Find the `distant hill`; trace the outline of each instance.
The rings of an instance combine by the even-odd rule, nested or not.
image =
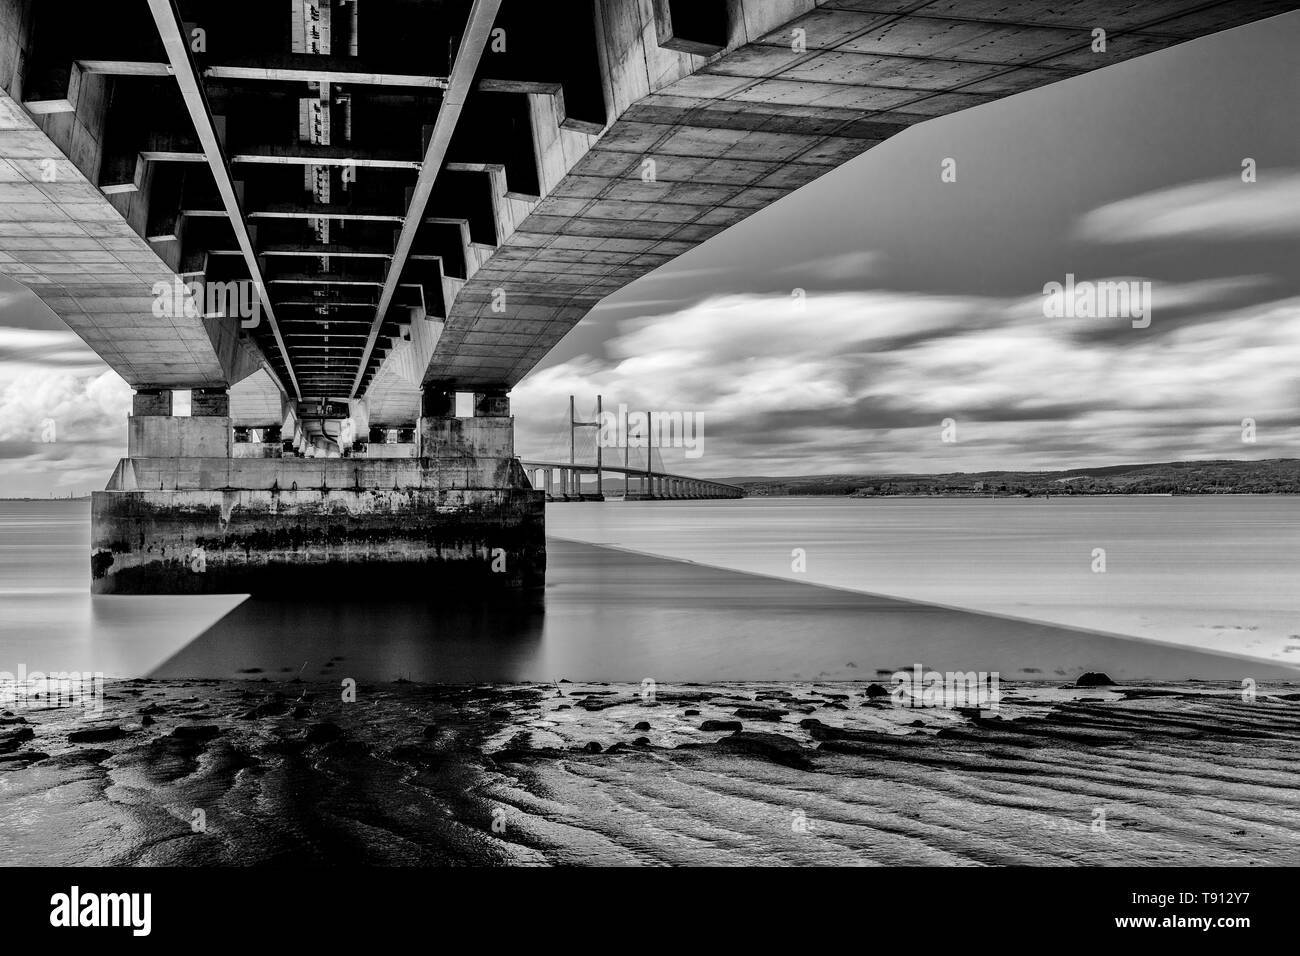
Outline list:
[[[1113,494],[1300,494],[1300,459],[1272,459],[1259,461],[1218,460],[1119,465],[1037,472],[1008,470],[971,473],[919,474],[847,474],[796,476],[751,476],[720,479],[743,487],[749,495],[833,495],[865,497],[899,495],[1005,495],[1015,496]]]

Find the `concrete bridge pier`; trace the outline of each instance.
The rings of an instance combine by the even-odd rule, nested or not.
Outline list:
[[[103,594],[230,593],[340,593],[381,597],[392,593],[459,594],[467,590],[538,587],[545,583],[544,492],[534,490],[513,451],[513,421],[505,391],[477,393],[473,418],[454,416],[454,393],[426,389],[416,430],[416,458],[301,457],[286,449],[287,457],[234,457],[228,389],[206,385],[192,389],[191,416],[174,416],[171,388],[137,388],[128,425],[128,457],[120,461],[106,489],[92,496],[92,592]]]

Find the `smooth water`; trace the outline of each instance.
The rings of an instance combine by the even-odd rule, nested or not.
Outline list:
[[[662,520],[661,503],[637,502],[600,507],[554,506],[547,515],[549,534],[732,569],[942,605],[1022,617],[1300,664],[1300,499],[1288,496],[1100,497],[1072,498],[763,498],[673,503],[673,520]],[[793,571],[797,548],[804,552],[804,572]]]
[[[1295,676],[1264,661],[1300,665],[1300,538],[1294,498],[947,499],[754,499],[727,501],[556,504],[548,507],[549,581],[542,594],[483,601],[448,601],[435,590],[360,603],[331,593],[251,600],[235,595],[192,597],[93,597],[88,593],[89,509],[85,502],[0,502],[0,672],[74,670],[121,676],[215,677],[453,681],[598,680],[868,679],[917,662],[942,670],[998,670],[1008,676],[1074,676],[1083,669],[1106,669],[1115,677]],[[1105,549],[1105,572],[1094,571],[1096,547]]]

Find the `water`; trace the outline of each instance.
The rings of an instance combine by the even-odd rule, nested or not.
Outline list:
[[[96,670],[112,676],[144,676],[466,681],[613,680],[869,679],[919,661],[937,669],[1001,671],[1005,676],[1062,677],[1101,668],[1118,677],[1293,677],[1300,658],[1300,551],[1293,499],[1264,498],[1100,498],[1083,500],[963,499],[761,499],[709,502],[558,504],[547,509],[551,535],[548,585],[542,595],[456,604],[427,593],[362,604],[331,594],[252,600],[236,595],[193,597],[93,597],[88,593],[89,509],[85,502],[0,502],[0,671]],[[804,549],[806,572],[792,571],[793,549]],[[1091,571],[1098,547],[1106,550],[1106,573]]]
[[[755,573],[948,606],[1009,615],[1300,664],[1300,501],[1282,496],[1033,498],[777,498],[674,503],[674,520],[661,520],[660,503],[638,502],[601,507],[555,506],[548,514],[548,532],[554,535]],[[804,549],[806,571],[792,571],[792,551]],[[1105,573],[1094,572],[1094,549],[1104,549]]]

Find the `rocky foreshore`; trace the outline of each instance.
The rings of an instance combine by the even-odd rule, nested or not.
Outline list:
[[[253,681],[123,681],[108,684],[102,713],[88,718],[79,708],[31,708],[0,713],[0,860],[7,864],[189,865],[308,864],[1177,864],[1297,865],[1300,854],[1300,685],[1262,684],[1250,693],[1222,683],[1112,685],[1100,676],[1084,685],[1003,682],[996,706],[904,707],[881,685],[868,682],[675,684],[359,685],[351,701],[345,684]]]

